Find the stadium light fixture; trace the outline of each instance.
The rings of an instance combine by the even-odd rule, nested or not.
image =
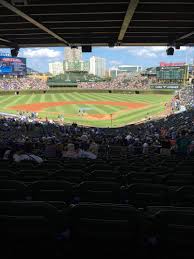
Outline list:
[[[168,47],[166,50],[167,55],[172,55],[170,56],[174,55],[174,48],[172,47]]]
[[[82,46],[82,52],[85,53],[92,52],[92,46],[90,45],[84,45],[86,46]]]
[[[11,49],[11,56],[13,57],[17,57],[19,52],[19,48],[13,48],[15,49]]]
[[[175,45],[175,49],[179,50],[180,48],[180,44],[176,43]]]
[[[107,45],[111,48],[114,48],[115,47],[115,43],[113,42],[111,43],[110,43]]]

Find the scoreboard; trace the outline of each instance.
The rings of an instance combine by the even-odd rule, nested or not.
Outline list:
[[[156,68],[156,75],[157,79],[162,80],[175,80],[173,81],[179,80],[183,80],[187,79],[188,75],[188,66],[161,66]]]
[[[4,56],[0,56],[0,75],[11,75],[16,76],[20,75],[21,76],[25,76],[27,71],[26,66],[26,60],[25,58],[13,57]]]

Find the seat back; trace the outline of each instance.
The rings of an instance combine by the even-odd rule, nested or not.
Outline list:
[[[140,184],[135,184],[129,185],[128,189],[127,190],[127,196],[129,204],[133,204],[138,207],[145,207],[149,205],[168,205],[168,189],[165,185],[155,184],[144,184],[138,183]]]
[[[113,202],[119,202],[120,200],[120,185],[116,183],[112,182],[108,182],[90,181],[84,181],[86,182],[82,182],[79,186],[79,192],[80,200],[83,202],[101,202],[103,203],[108,202],[112,203]]]
[[[56,208],[48,204],[41,202],[15,202],[0,202],[0,226],[2,239],[1,240],[1,254],[5,246],[5,252],[6,254],[22,256],[30,252],[29,258],[34,254],[38,255],[42,254],[46,255],[48,253],[54,252],[55,246],[55,241],[56,235],[58,231],[58,218],[59,216]]]
[[[72,201],[73,197],[73,186],[71,183],[64,181],[57,181],[51,180],[48,180],[44,181],[39,181],[32,183],[30,187],[32,194],[32,200],[36,201],[63,201],[68,203]]]
[[[194,206],[194,187],[192,186],[184,186],[182,187],[177,190],[175,195],[174,196],[174,202],[176,205],[177,206]]]
[[[84,243],[86,240],[94,245],[98,245],[98,242],[105,245],[112,244],[112,245],[117,243],[117,245],[122,244],[123,246],[126,241],[129,246],[133,244],[137,241],[139,233],[141,221],[140,213],[132,207],[123,205],[109,204],[97,204],[85,203],[81,203],[73,207],[70,213],[72,232],[74,238]],[[97,241],[97,244],[94,243],[93,242]],[[111,248],[114,249],[114,246]]]
[[[86,176],[82,170],[76,169],[70,169],[64,168],[63,170],[59,170],[52,174],[50,178],[51,179],[55,180],[59,179],[74,183],[81,183],[84,179],[85,181]]]
[[[97,181],[116,181],[119,176],[119,172],[116,172],[112,170],[96,170],[92,171],[89,177],[90,180]]]
[[[15,174],[12,170],[6,169],[1,169],[0,172],[0,180],[16,180],[16,172]]]
[[[48,172],[43,170],[37,169],[30,170],[30,169],[28,170],[20,170],[18,174],[17,175],[17,179],[21,181],[28,182],[43,180],[46,179],[44,180],[48,179],[48,175],[49,176]]]
[[[0,180],[0,200],[3,201],[21,200],[23,200],[25,199],[26,189],[26,185],[18,181],[14,180]]]

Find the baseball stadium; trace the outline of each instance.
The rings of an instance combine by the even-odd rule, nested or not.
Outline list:
[[[79,125],[105,128],[114,127],[119,127],[169,115],[172,113],[176,101],[175,96],[175,91],[182,89],[189,78],[188,67],[184,62],[181,66],[177,66],[179,63],[153,68],[155,72],[150,76],[147,70],[136,73],[123,71],[115,78],[104,79],[90,74],[86,71],[81,71],[81,61],[65,61],[70,68],[62,74],[44,79],[33,77],[33,75],[18,76],[12,77],[14,72],[0,79],[0,86],[2,90],[0,98],[0,112],[3,114],[12,115],[24,118],[34,119],[42,121],[53,121],[64,124],[70,124],[75,123]],[[26,68],[26,59],[17,57],[14,62],[21,61],[17,63],[17,68],[20,63],[20,74],[25,74]],[[5,66],[7,59],[9,63],[10,57],[6,57],[2,56],[0,59],[4,66],[4,71],[9,68]]]
[[[75,258],[94,259],[105,258],[194,259],[194,79],[193,47],[194,43],[194,0],[97,0],[93,1],[65,0],[0,0],[0,231],[1,235],[0,250],[0,258],[35,258],[70,259]]]

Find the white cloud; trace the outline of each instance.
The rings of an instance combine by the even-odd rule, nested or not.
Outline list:
[[[150,48],[151,51],[156,52],[165,52],[167,48],[166,46],[154,46],[152,47],[148,47],[146,48]],[[181,46],[179,50],[176,51],[185,51],[189,48],[185,46]]]
[[[165,51],[166,49],[166,47],[164,46],[154,46],[150,47],[146,47],[147,49],[153,52],[157,52],[156,53]]]
[[[108,48],[110,49],[118,51],[123,50],[125,50],[131,47],[125,46],[117,46],[113,48]]]
[[[120,61],[116,60],[111,60],[109,63],[112,65],[120,65],[122,63]]]
[[[180,50],[178,51],[185,51],[189,48],[185,46],[180,47]]]
[[[132,47],[128,50],[128,54],[129,53],[135,56],[143,57],[156,58],[157,56],[157,54],[153,51],[151,51],[150,47]]]
[[[59,57],[61,56],[61,52],[59,51],[47,48],[35,48],[33,49],[24,49],[23,54],[25,57],[32,58],[38,58],[42,57],[53,58]]]
[[[157,56],[157,54],[153,52],[152,52],[149,50],[145,48],[143,48],[136,52],[136,55],[142,57],[149,57],[156,58]]]
[[[127,51],[127,52],[132,54],[132,55],[141,57],[150,58],[164,57],[166,54],[166,46],[149,46],[147,47],[129,47]],[[184,46],[179,49],[181,50],[176,50],[177,52],[180,51],[186,51],[188,48]]]

